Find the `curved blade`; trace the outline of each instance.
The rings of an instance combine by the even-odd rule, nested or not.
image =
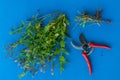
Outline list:
[[[86,44],[87,44],[87,42],[84,37],[82,33],[80,35],[80,42],[83,44],[81,45]]]
[[[72,41],[71,44],[75,49],[81,49],[82,51],[82,47],[80,46],[78,46],[74,44],[73,43]]]

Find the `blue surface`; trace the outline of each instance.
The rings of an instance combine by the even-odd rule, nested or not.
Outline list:
[[[69,45],[69,49],[70,55],[68,56],[68,60],[70,63],[65,66],[65,71],[61,74],[60,75],[59,68],[60,67],[56,67],[54,76],[51,76],[50,71],[49,71],[45,74],[38,73],[33,79],[29,74],[22,79],[20,80],[120,80],[119,73],[120,75],[120,62],[119,64],[120,59],[120,55],[119,51],[120,45],[120,35],[119,37],[120,31],[120,11],[118,8],[120,7],[119,5],[120,1],[118,0],[0,0],[0,80],[19,80],[17,76],[18,74],[22,72],[22,71],[18,66],[17,68],[17,64],[12,61],[12,59],[6,59],[5,57],[6,53],[4,47],[4,46],[12,41],[16,40],[16,38],[12,36],[8,35],[12,27],[16,25],[19,25],[21,21],[26,19],[30,17],[35,14],[38,8],[42,14],[46,14],[58,10],[65,12],[68,16],[71,22],[71,26],[69,27],[70,31],[70,35],[73,37],[67,43],[68,45],[72,39],[73,40],[76,41],[79,45],[79,41],[78,37],[81,32],[83,32],[85,36],[88,41],[94,41],[98,43],[103,43],[107,44],[113,48],[109,51],[104,49],[95,49],[95,50],[90,56],[91,61],[93,69],[93,73],[91,76],[89,75],[87,65],[85,61],[81,55],[81,51],[75,49],[70,45]],[[76,23],[74,22],[74,18],[77,13],[78,9],[80,11],[87,10],[91,12],[96,12],[94,11],[100,7],[103,8],[103,17],[108,18],[109,18],[113,21],[111,25],[103,23],[101,27],[97,26],[98,25],[88,26],[84,29],[79,26],[77,26],[73,31],[72,28]]]

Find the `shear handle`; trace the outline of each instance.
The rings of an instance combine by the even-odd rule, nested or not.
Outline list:
[[[112,49],[108,46],[97,44],[95,44],[91,42],[90,41],[89,45],[94,48],[101,48]]]
[[[92,74],[92,69],[90,61],[86,52],[84,52],[86,51],[82,52],[82,55],[86,61],[86,63],[87,63],[90,75]]]

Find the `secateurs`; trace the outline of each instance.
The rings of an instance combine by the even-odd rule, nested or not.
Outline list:
[[[74,48],[82,50],[82,55],[86,61],[88,66],[89,72],[91,75],[92,73],[92,67],[89,59],[88,56],[89,55],[93,52],[94,48],[99,48],[112,49],[108,46],[99,44],[96,44],[92,42],[87,43],[87,42],[84,37],[83,34],[82,35],[81,33],[79,38],[82,45],[80,46],[76,46],[75,43],[74,45],[72,41],[71,44]]]

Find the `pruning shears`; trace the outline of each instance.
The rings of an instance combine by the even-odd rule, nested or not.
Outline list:
[[[74,42],[71,42],[71,45],[75,48],[81,50],[82,50],[82,55],[86,61],[87,65],[88,65],[89,73],[92,74],[92,67],[89,59],[88,56],[93,52],[94,48],[99,48],[112,49],[108,46],[99,44],[96,44],[92,42],[87,43],[87,42],[84,37],[83,34],[82,35],[81,33],[79,38],[82,45],[80,46],[78,46],[72,43]]]

